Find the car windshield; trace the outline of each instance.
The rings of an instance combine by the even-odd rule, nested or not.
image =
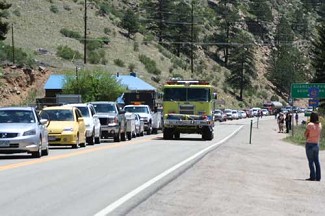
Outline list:
[[[77,107],[81,112],[83,117],[89,117],[90,116],[88,107]]]
[[[72,110],[43,110],[40,115],[44,119],[49,119],[51,121],[72,121],[74,120]]]
[[[0,123],[35,123],[35,116],[34,116],[32,111],[24,110],[0,110]]]
[[[112,112],[116,112],[115,106],[112,104],[93,104],[94,107],[97,113],[103,113]]]
[[[124,108],[126,112],[137,113],[149,113],[147,108],[145,107],[140,107],[132,106],[130,107],[126,107]]]

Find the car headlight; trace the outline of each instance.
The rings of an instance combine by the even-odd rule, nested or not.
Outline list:
[[[148,117],[141,117],[140,119],[144,121],[147,121],[148,119]]]
[[[73,130],[73,128],[71,127],[67,127],[63,129],[63,132],[72,132]]]
[[[34,129],[26,131],[23,133],[23,136],[28,136],[35,135],[36,134],[36,130]]]

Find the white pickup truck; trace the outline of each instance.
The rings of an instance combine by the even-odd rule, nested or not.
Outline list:
[[[153,132],[155,132],[155,129],[153,129],[153,125],[158,125],[152,121],[154,121],[153,114],[149,106],[147,105],[127,105],[123,108],[127,112],[133,113],[137,113],[139,114],[141,119],[144,123],[144,130],[145,130],[147,135],[149,135]]]

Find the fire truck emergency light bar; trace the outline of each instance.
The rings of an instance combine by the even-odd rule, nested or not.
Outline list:
[[[190,84],[195,85],[193,84],[198,85],[208,85],[209,83],[210,82],[199,80],[169,80],[171,81],[167,81],[167,84],[171,85],[175,84],[174,85],[180,84],[179,85],[183,84],[184,85],[192,85]]]

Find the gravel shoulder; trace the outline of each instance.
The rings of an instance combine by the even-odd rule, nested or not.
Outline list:
[[[303,180],[309,177],[309,171],[304,147],[288,143],[281,140],[288,135],[277,133],[276,121],[272,118],[260,120],[258,129],[255,124],[253,128],[252,144],[249,144],[249,126],[245,126],[240,132],[230,139],[220,147],[210,153],[183,174],[157,192],[131,211],[127,215],[148,215],[152,216],[169,215],[262,215],[290,215],[294,216],[311,215],[324,215],[325,203],[325,186],[324,179],[320,182],[311,182]],[[325,161],[325,152],[321,151],[320,156],[321,163]]]

